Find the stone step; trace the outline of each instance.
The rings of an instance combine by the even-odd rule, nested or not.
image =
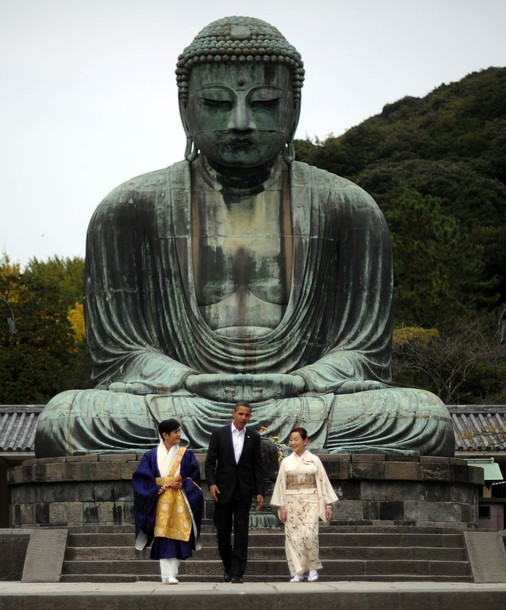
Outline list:
[[[459,528],[437,527],[419,527],[407,526],[397,523],[393,524],[371,525],[351,524],[341,525],[334,521],[330,524],[320,523],[320,532],[338,533],[347,535],[354,534],[378,534],[383,535],[392,534],[396,535],[403,534],[456,535],[460,535],[463,530]],[[124,533],[129,534],[134,532],[134,525],[96,525],[84,524],[80,526],[69,526],[66,528],[70,534],[76,533],[80,534],[87,533],[97,534],[102,533]],[[250,527],[250,534],[269,535],[279,534],[283,529],[281,525],[273,529]],[[210,519],[204,519],[202,523],[201,533],[214,533],[214,525]]]
[[[392,576],[358,575],[348,575],[341,577],[331,576],[327,574],[320,573],[319,582],[325,582],[329,583],[342,581],[359,582],[435,582],[444,583],[448,582],[457,583],[468,583],[473,581],[469,575],[454,575],[450,577],[446,575],[439,575],[397,574]],[[130,574],[91,574],[87,575],[77,574],[63,574],[60,580],[61,583],[105,583],[160,582],[160,573],[155,574],[138,576]],[[283,575],[264,575],[246,574],[245,579],[246,583],[280,583],[287,582],[291,579],[287,572]],[[179,574],[178,578],[181,583],[222,583],[221,575],[189,575]]]
[[[426,580],[470,582],[472,578],[462,532],[421,531],[342,531],[331,526],[320,529],[320,556],[324,565],[322,580],[369,580],[373,581]],[[115,582],[160,581],[158,562],[149,559],[149,549],[139,552],[134,549],[134,536],[132,531],[69,532],[61,582]],[[250,582],[285,581],[288,577],[288,568],[284,550],[285,538],[282,530],[251,530],[250,535],[249,557],[247,575]],[[216,537],[211,527],[206,527],[202,535],[203,548],[190,559],[181,563],[180,576],[196,582],[221,582],[223,569],[216,547]]]
[[[472,582],[467,563],[429,562],[421,562],[406,564],[406,562],[371,562],[334,560],[325,562],[324,567],[320,574],[320,580],[325,581],[354,580],[375,581],[431,581]],[[88,562],[90,566],[83,566],[81,561],[73,570],[62,575],[60,582],[110,582],[161,581],[157,563],[149,561],[146,566],[133,566],[127,562],[120,564],[115,562],[114,573],[106,572],[100,562]],[[265,561],[257,562],[253,561],[248,563],[247,580],[251,582],[281,582],[289,580],[289,572],[286,564]],[[222,581],[222,567],[220,562],[210,562],[203,566],[195,566],[191,560],[181,563],[179,574],[180,580],[188,582],[214,582],[218,583]]]
[[[326,559],[324,563],[325,575],[330,576],[366,575],[375,576],[386,575],[390,576],[411,574],[421,576],[443,575],[450,576],[458,575],[463,576],[470,574],[468,562],[463,561],[403,560],[387,560],[383,559],[369,560]],[[155,561],[141,560],[100,560],[74,561],[64,562],[64,574],[132,574],[141,575],[153,573],[158,567]],[[288,573],[286,561],[265,559],[250,559],[248,563],[248,575],[260,575],[270,578],[275,575],[283,575]],[[221,575],[223,570],[220,560],[201,560],[191,559],[180,563],[180,574],[203,575]]]
[[[386,547],[404,547],[408,546],[423,547],[462,547],[462,533],[453,533],[447,534],[433,533],[350,533],[327,531],[321,528],[319,537],[321,546],[348,546],[371,547],[377,546]],[[128,533],[69,533],[68,545],[74,547],[127,546],[134,546],[134,535],[132,530]],[[250,532],[250,544],[257,546],[284,546],[284,532]],[[201,535],[203,547],[215,546],[216,538],[214,532],[206,532]]]
[[[423,560],[467,561],[466,553],[463,548],[455,547],[379,547],[339,546],[338,551],[339,559],[377,559],[381,558],[387,560],[393,559],[406,560],[410,559]],[[122,560],[134,560],[149,559],[149,549],[137,552],[133,546],[103,546],[101,547],[68,547],[65,556],[65,561],[107,560],[111,561]],[[268,559],[285,560],[285,551],[283,546],[255,546],[249,545],[249,559]],[[204,547],[194,554],[194,560],[219,560],[218,549],[214,546]],[[336,546],[324,546],[320,545],[320,559],[325,560],[336,557]]]

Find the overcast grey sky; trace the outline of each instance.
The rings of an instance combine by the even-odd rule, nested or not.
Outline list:
[[[92,211],[109,191],[130,177],[171,164],[183,157],[185,139],[179,120],[174,72],[177,56],[200,29],[213,20],[237,13],[261,18],[275,25],[301,53],[307,70],[297,138],[336,136],[382,110],[383,106],[407,95],[424,96],[443,83],[455,82],[472,72],[492,66],[506,66],[506,0],[256,0],[250,3],[223,0],[0,0],[0,135],[0,253],[24,264],[31,258],[84,256],[85,233]]]

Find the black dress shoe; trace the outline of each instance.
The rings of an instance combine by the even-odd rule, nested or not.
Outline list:
[[[242,577],[238,576],[235,576],[231,578],[231,583],[236,584],[243,584],[243,580]]]
[[[232,579],[231,575],[227,572],[225,570],[224,575],[224,582],[230,582]]]

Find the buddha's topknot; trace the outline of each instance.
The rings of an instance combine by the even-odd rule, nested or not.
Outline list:
[[[291,71],[294,99],[299,100],[304,78],[304,68],[300,54],[275,27],[259,19],[241,16],[233,16],[220,19],[208,25],[200,31],[189,46],[185,48],[178,59],[176,73],[180,99],[185,103],[188,97],[189,79],[192,68],[197,65],[206,63],[223,62],[235,63],[240,62],[280,63],[288,66]]]

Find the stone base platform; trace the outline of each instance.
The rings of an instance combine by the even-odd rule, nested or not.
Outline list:
[[[334,511],[334,525],[403,526],[460,529],[472,529],[478,527],[478,506],[483,480],[483,469],[469,466],[462,459],[431,457],[405,457],[397,455],[372,454],[328,455],[320,455],[331,481],[341,498]],[[16,528],[133,525],[133,502],[131,477],[143,454],[129,453],[125,454],[99,454],[53,458],[30,459],[9,471],[9,485],[11,492],[11,525]],[[212,519],[213,506],[204,484],[206,505],[204,519]],[[203,464],[206,454],[197,454],[204,480]]]

